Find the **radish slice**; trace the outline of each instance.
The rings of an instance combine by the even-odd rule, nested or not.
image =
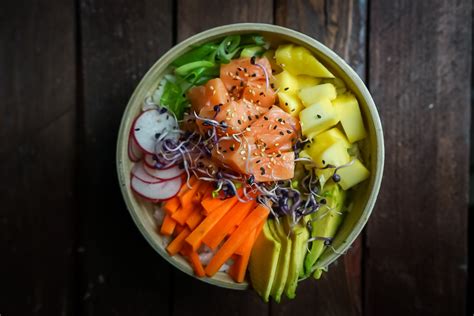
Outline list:
[[[131,161],[136,162],[140,160],[143,156],[143,152],[137,144],[134,138],[130,135],[129,139],[128,150],[128,154]]]
[[[149,154],[145,154],[144,158],[144,162],[147,167],[154,169],[159,169],[163,170],[168,169],[174,167],[174,165],[167,166],[166,168],[159,168],[156,166],[156,162],[154,158],[153,159],[153,155]]]
[[[153,202],[157,202],[174,197],[179,191],[182,185],[182,180],[180,177],[171,180],[154,183],[147,183],[134,176],[133,176],[131,180],[131,185],[132,189],[139,195],[144,198]]]
[[[143,162],[138,162],[140,163],[135,164],[131,171],[131,174],[144,182],[149,183],[157,183],[163,181],[163,180],[155,178],[150,175],[145,171],[143,166]]]
[[[179,136],[178,124],[175,119],[165,108],[158,110],[153,109],[143,112],[136,120],[133,127],[133,135],[138,146],[145,152],[150,154],[154,153],[157,139],[169,139],[178,140]]]
[[[172,179],[178,177],[185,172],[185,170],[180,168],[177,166],[170,167],[165,169],[161,169],[151,168],[146,164],[143,165],[145,170],[149,175],[158,179],[165,180]]]
[[[153,159],[153,155],[149,154],[146,154],[144,157],[144,161],[145,165],[151,168],[155,168],[155,160]]]

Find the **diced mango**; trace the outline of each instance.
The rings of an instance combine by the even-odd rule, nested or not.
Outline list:
[[[328,164],[336,167],[347,163],[350,161],[350,157],[347,151],[346,147],[342,141],[340,141],[333,144],[327,148],[317,155],[313,156],[312,157],[317,167],[322,168],[328,165]]]
[[[311,143],[306,150],[312,156],[317,156],[321,152],[326,149],[333,144],[339,141],[343,142],[344,145],[347,149],[351,147],[349,142],[342,131],[338,127],[334,127],[318,135],[311,134],[307,136]]]
[[[317,85],[321,82],[322,79],[311,76],[305,75],[300,75],[296,76],[298,83],[299,89],[305,88]]]
[[[359,159],[355,159],[355,161],[349,166],[341,168],[337,172],[340,177],[340,181],[339,183],[341,187],[345,190],[347,190],[357,184],[365,180],[369,177],[370,173],[368,169],[361,163]]]
[[[304,135],[312,134],[317,135],[335,125],[339,122],[339,118],[337,112],[328,99],[323,99],[316,103],[311,106],[306,108],[300,112],[300,122],[302,129],[303,136]]]
[[[275,78],[275,88],[279,89],[279,91],[284,92],[290,94],[294,94],[298,93],[299,89],[299,85],[297,77],[288,72],[288,71],[285,70],[280,73],[274,76]]]
[[[278,94],[279,102],[279,106],[288,113],[292,116],[296,117],[304,107],[303,106],[298,97],[285,92],[279,92]]]
[[[317,60],[309,50],[301,46],[295,46],[291,44],[286,45],[280,45],[275,53],[277,63],[283,68],[295,75],[308,75],[323,78],[334,78],[334,75],[323,65]]]
[[[298,95],[305,106],[307,107],[323,99],[333,100],[337,97],[337,93],[335,87],[329,83],[325,83],[327,84],[322,84],[314,86],[301,89]]]
[[[344,81],[339,78],[328,78],[322,80],[321,83],[330,83],[334,85],[336,89],[337,95],[339,95],[345,93],[347,90],[346,86],[344,82]]]
[[[275,56],[275,51],[273,50],[267,50],[263,55],[263,57],[266,57],[270,63],[272,69],[272,73],[273,72],[277,73],[282,71],[281,67],[277,64]]]
[[[362,139],[367,136],[358,102],[354,95],[347,93],[337,97],[333,102],[335,108],[340,118],[342,126],[349,141],[353,143]]]

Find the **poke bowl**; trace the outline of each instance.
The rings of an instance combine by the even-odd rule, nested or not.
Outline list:
[[[298,282],[310,277],[318,278],[341,254],[345,253],[363,229],[375,204],[383,173],[384,149],[382,126],[372,97],[363,82],[351,67],[331,50],[316,40],[301,33],[279,26],[255,23],[243,23],[217,27],[192,36],[173,47],[152,66],[135,89],[123,114],[118,137],[116,159],[119,182],[126,205],[137,227],[152,247],[166,260],[181,271],[217,286],[241,290],[252,286],[266,302],[270,297],[278,302],[284,296],[294,298]]]

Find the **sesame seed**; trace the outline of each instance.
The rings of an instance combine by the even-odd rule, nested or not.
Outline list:
[[[289,90],[289,87],[284,88],[284,92],[285,91]]]
[[[242,155],[245,155],[246,151],[245,153],[245,150],[243,150],[239,153]]]
[[[266,116],[264,116],[265,121],[266,120],[268,120],[270,119]]]

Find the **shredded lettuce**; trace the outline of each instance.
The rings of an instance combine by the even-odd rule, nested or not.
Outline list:
[[[204,84],[210,79],[218,77],[221,63],[229,63],[231,59],[240,56],[263,54],[268,47],[263,36],[255,34],[247,34],[245,35],[230,35],[220,40],[204,44],[194,47],[189,51],[176,59],[171,64],[174,68],[173,75],[166,76],[160,84],[162,87],[160,93],[159,104],[166,107],[175,114],[179,121],[182,118],[189,104],[186,98],[186,93],[191,87]]]

